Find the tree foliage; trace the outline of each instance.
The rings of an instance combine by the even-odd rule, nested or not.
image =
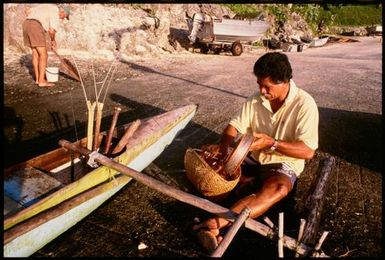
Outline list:
[[[262,11],[275,16],[275,20],[277,23],[281,21],[285,22],[290,14],[290,13],[295,12],[301,15],[301,16],[309,25],[313,30],[321,23],[326,26],[365,26],[377,24],[382,24],[382,5],[355,5],[333,4],[327,4],[318,5],[320,4],[238,4],[223,4],[229,8],[239,16],[244,18],[251,19],[257,17]]]

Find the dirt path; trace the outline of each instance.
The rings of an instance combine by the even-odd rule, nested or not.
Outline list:
[[[323,248],[328,255],[339,256],[350,250],[349,256],[381,256],[382,194],[381,190],[382,146],[381,122],[382,118],[382,48],[378,39],[365,37],[355,43],[331,44],[321,48],[308,49],[300,53],[287,53],[293,66],[295,82],[314,97],[319,107],[320,115],[320,154],[329,153],[337,158],[327,198],[323,228],[332,231]],[[197,54],[140,60],[122,59],[105,104],[102,130],[108,128],[114,105],[122,106],[121,122],[151,115],[189,103],[199,103],[199,110],[191,123],[166,151],[143,171],[170,185],[194,192],[183,174],[183,153],[188,146],[198,147],[204,143],[217,141],[221,132],[245,98],[256,90],[256,80],[252,73],[253,64],[264,50],[258,50],[235,57],[226,54],[216,55],[203,55]],[[134,181],[87,218],[38,252],[38,256],[198,256],[203,254],[200,248],[185,231],[186,225],[201,211],[166,197]],[[86,110],[83,93],[79,84],[63,76],[53,89],[40,89],[34,85],[28,69],[29,56],[19,57],[5,53],[4,93],[5,143],[5,166],[57,147],[57,141],[62,138],[73,140],[83,135]],[[255,254],[250,248],[266,248],[266,256],[276,256],[276,246],[254,233],[241,231],[226,254],[231,255],[251,256]],[[303,196],[315,175],[310,171],[304,173],[298,185],[297,205],[303,205]],[[87,82],[86,86],[92,86],[89,61],[79,60],[79,65]],[[95,61],[97,79],[102,80],[111,62]],[[140,251],[136,248],[142,241],[150,247]],[[286,230],[291,236],[296,237],[296,230]]]

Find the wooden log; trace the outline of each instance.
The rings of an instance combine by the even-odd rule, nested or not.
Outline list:
[[[246,220],[248,217],[251,211],[250,207],[245,207],[227,232],[225,236],[214,252],[211,255],[211,257],[221,257],[230,244],[233,239],[235,235]]]
[[[130,125],[127,129],[125,133],[121,139],[114,149],[112,153],[113,154],[119,153],[122,150],[129,140],[129,139],[134,133],[137,130],[141,123],[142,122],[138,119],[131,124]]]
[[[119,107],[115,107],[114,110],[113,118],[111,124],[109,131],[107,135],[104,149],[103,153],[106,154],[108,154],[111,144],[112,136],[116,126],[119,114],[121,110],[121,108]]]
[[[315,187],[311,194],[307,199],[306,204],[307,212],[308,212],[307,216],[306,224],[303,236],[303,243],[314,245],[319,229],[320,222],[321,218],[325,195],[326,193],[328,181],[331,174],[335,159],[333,156],[327,156],[320,161],[320,165],[318,169],[317,178],[315,183]]]
[[[97,162],[129,176],[147,186],[171,197],[180,201],[202,209],[210,213],[215,214],[232,222],[236,219],[237,214],[226,208],[207,200],[172,187],[123,165],[97,152],[93,152],[93,159]],[[267,226],[253,219],[249,218],[245,222],[245,227],[271,239],[275,239],[273,230]],[[298,253],[302,255],[306,255],[314,249],[303,243],[297,246],[297,242],[294,238],[284,235],[283,240],[285,246],[292,250],[297,250]],[[60,140],[59,143],[62,147],[73,150],[83,155],[90,156],[91,151],[81,147],[78,147],[65,140]]]

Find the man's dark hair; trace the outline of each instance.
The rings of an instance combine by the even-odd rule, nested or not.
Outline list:
[[[259,78],[264,78],[270,76],[273,82],[278,84],[284,82],[288,82],[292,77],[292,69],[287,56],[284,54],[277,52],[270,52],[272,53],[267,53],[262,56],[255,62],[253,70],[255,75]]]

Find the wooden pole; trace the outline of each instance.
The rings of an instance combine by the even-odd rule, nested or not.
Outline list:
[[[131,124],[130,125],[125,132],[125,133],[116,146],[112,153],[113,154],[119,153],[125,146],[129,140],[129,139],[134,133],[137,130],[141,123],[142,122],[138,119]]]
[[[117,123],[118,117],[121,110],[121,108],[119,107],[115,107],[114,110],[114,112],[111,124],[109,131],[107,135],[106,141],[103,153],[106,154],[108,154],[111,144],[112,136],[115,129],[115,127]]]
[[[94,112],[96,104],[95,102],[91,103],[88,99],[86,102],[87,104],[88,116],[87,135],[87,148],[88,150],[92,150],[93,133],[94,117]]]
[[[284,213],[280,211],[279,216],[278,234],[278,254],[279,258],[283,258],[284,257],[283,246],[283,239],[284,221]]]
[[[245,207],[227,232],[224,238],[213,253],[212,253],[211,257],[221,257],[230,244],[233,239],[235,235],[246,220],[250,214],[251,210],[249,207]]]
[[[104,104],[100,102],[95,102],[96,104],[96,116],[95,129],[93,146],[93,150],[95,151],[98,149],[99,145],[98,141],[99,139],[100,129],[101,125],[102,115],[103,106]]]
[[[315,247],[313,252],[311,256],[314,257],[327,257],[320,249],[323,243],[326,238],[326,237],[329,233],[329,231],[324,231],[317,244]]]
[[[142,173],[138,172],[115,161],[97,152],[92,152],[92,159],[101,164],[114,169],[132,178],[149,187],[180,201],[199,208],[233,222],[236,218],[237,214],[228,209],[210,201],[188,193],[165,184]],[[267,226],[251,218],[247,218],[245,222],[245,227],[273,240],[274,238],[274,231]],[[297,250],[301,255],[305,255],[311,252],[312,248],[302,243],[297,247],[296,239],[283,235],[284,240],[282,244],[292,250]],[[90,156],[91,152],[85,148],[79,147],[65,140],[60,140],[59,143],[62,147],[75,151],[83,155]]]
[[[329,233],[329,231],[324,231],[321,237],[316,245],[314,249],[317,251],[320,250],[321,247],[323,243],[326,238],[326,237]]]
[[[274,227],[274,225],[272,221],[266,216],[264,216],[263,219],[268,226],[273,229]]]

